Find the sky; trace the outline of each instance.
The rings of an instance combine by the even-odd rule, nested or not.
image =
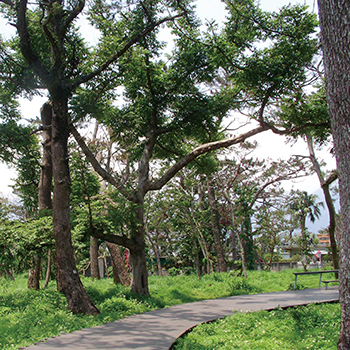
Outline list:
[[[262,158],[268,156],[273,159],[287,159],[292,155],[308,155],[306,143],[301,140],[292,145],[287,143],[284,137],[276,135],[269,131],[261,134],[255,138],[260,145],[255,155]],[[219,0],[196,0],[198,15],[204,20],[210,20],[214,19],[219,23],[223,22],[225,18],[224,4]],[[295,1],[279,0],[260,0],[260,5],[263,10],[272,11],[276,11],[281,7],[290,3],[295,4],[299,3],[308,5],[311,11],[316,12],[316,0]],[[31,101],[21,99],[21,108],[23,116],[27,119],[36,118],[39,114],[40,107],[47,99],[43,97],[37,98]],[[292,188],[305,190],[311,193],[317,191],[320,187],[316,176],[312,176],[296,182],[284,183],[284,187],[288,190]],[[8,186],[12,184],[11,179],[15,177],[14,171],[8,169],[6,165],[0,163],[0,171],[1,175],[0,190],[4,195],[8,195],[12,191]],[[328,170],[335,168],[335,160],[330,154],[329,149],[326,148],[316,153],[318,157],[326,162]],[[11,27],[5,26],[0,22],[1,32],[5,31],[5,39],[11,32]],[[92,41],[97,40],[98,34],[88,29],[89,33],[88,38]],[[88,27],[83,23],[81,23],[82,30]]]

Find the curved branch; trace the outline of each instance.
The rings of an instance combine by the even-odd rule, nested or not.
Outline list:
[[[122,236],[106,233],[102,233],[102,232],[98,230],[93,230],[95,231],[91,233],[92,236],[103,240],[112,243],[123,246],[124,247],[129,249],[133,249],[135,245],[127,236],[123,235]]]
[[[78,144],[94,169],[101,177],[116,188],[126,198],[131,201],[133,201],[133,196],[127,193],[123,185],[123,182],[118,179],[114,178],[108,171],[103,168],[89,148],[85,142],[83,138],[73,125],[71,125],[71,132],[75,139]]]
[[[337,170],[333,170],[331,174],[327,177],[325,181],[323,182],[322,187],[324,186],[328,186],[336,180],[338,179],[338,172]]]
[[[224,140],[208,143],[200,146],[195,149],[189,153],[179,161],[171,168],[159,179],[149,184],[148,190],[158,190],[162,188],[168,181],[175,176],[175,174],[187,165],[192,161],[201,155],[209,152],[234,145],[243,142],[248,138],[260,133],[269,129],[269,127],[265,126],[260,126],[256,128],[239,136],[232,138]]]

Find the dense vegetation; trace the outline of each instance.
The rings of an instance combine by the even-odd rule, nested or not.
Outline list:
[[[8,279],[2,279],[0,286],[0,315],[1,319],[0,332],[0,348],[6,350],[28,345],[43,339],[63,333],[67,333],[87,327],[92,327],[131,315],[178,304],[235,295],[287,290],[293,282],[293,271],[287,270],[281,272],[253,271],[249,274],[248,279],[236,276],[232,273],[214,273],[203,276],[200,280],[195,275],[166,277],[151,276],[150,281],[151,296],[143,297],[130,293],[127,287],[120,285],[115,285],[111,279],[92,280],[88,278],[83,279],[84,285],[89,295],[101,311],[99,316],[91,316],[75,315],[67,310],[67,302],[63,295],[56,290],[55,282],[51,282],[45,290],[35,291],[26,289],[26,275],[18,276],[14,282]],[[318,277],[306,275],[302,282],[304,287],[312,288],[318,286]],[[266,314],[259,314],[258,318],[264,318]],[[226,332],[231,332],[229,324]]]

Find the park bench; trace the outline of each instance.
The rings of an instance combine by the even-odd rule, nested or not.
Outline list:
[[[319,284],[319,288],[321,288],[321,284],[322,282],[326,284],[326,289],[328,289],[328,283],[334,282],[338,282],[338,280],[332,280],[322,281],[322,275],[328,273],[339,273],[339,270],[322,270],[318,271],[314,271],[298,272],[294,273],[295,277],[294,286],[294,290],[296,289],[297,283],[297,279],[299,275],[307,275],[316,274],[320,274]]]
[[[323,280],[322,283],[325,283],[326,289],[328,289],[328,283],[339,282],[338,278],[336,281],[336,279],[334,280]]]

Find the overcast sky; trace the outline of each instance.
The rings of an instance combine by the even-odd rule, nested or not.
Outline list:
[[[305,142],[299,141],[292,145],[285,145],[285,138],[275,135],[271,132],[266,132],[257,136],[256,138],[260,145],[259,149],[256,153],[257,156],[264,157],[267,155],[275,159],[281,158],[286,159],[291,155],[307,155],[307,148]],[[214,19],[219,23],[225,20],[224,4],[219,0],[196,0],[198,13],[203,20],[210,20]],[[311,11],[315,12],[316,0],[295,1],[279,0],[261,0],[260,5],[263,10],[272,11],[276,11],[281,7],[290,3],[295,4],[300,3],[308,5]],[[37,117],[39,114],[40,106],[45,102],[46,98],[38,98],[33,101],[21,100],[22,106],[22,113],[24,117],[29,119]],[[290,183],[285,187],[289,189],[293,186],[309,192],[314,192],[320,187],[316,176],[312,176],[303,181],[299,181],[294,184]],[[6,194],[11,191],[8,187],[11,183],[11,179],[15,176],[13,171],[9,171],[5,165],[0,164],[1,179],[0,184],[0,192]],[[329,169],[335,168],[335,162],[328,149],[324,149],[316,154],[327,163]],[[10,34],[11,28],[0,23],[2,35],[5,31],[5,38]],[[98,35],[90,30],[88,35],[91,41],[97,40]],[[85,27],[83,23],[82,30]]]

